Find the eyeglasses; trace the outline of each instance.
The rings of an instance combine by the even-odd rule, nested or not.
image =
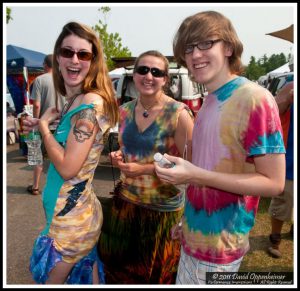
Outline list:
[[[82,61],[90,61],[93,57],[93,53],[86,51],[81,51],[75,52],[75,51],[68,48],[60,48],[59,53],[62,57],[67,58],[73,58],[74,54],[76,54],[77,58]]]
[[[135,70],[135,72],[141,75],[145,75],[150,71],[153,77],[157,77],[157,78],[166,76],[166,72],[155,67],[151,68],[147,66],[138,66]]]
[[[222,39],[215,39],[217,40],[212,40],[202,41],[195,44],[190,44],[185,47],[185,54],[189,54],[193,52],[195,47],[196,47],[200,50],[207,50],[213,47],[214,44],[218,42],[222,41]]]

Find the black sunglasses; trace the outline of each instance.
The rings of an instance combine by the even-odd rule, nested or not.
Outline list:
[[[74,54],[76,54],[77,58],[82,61],[90,61],[93,57],[93,53],[86,51],[81,51],[75,52],[75,51],[68,48],[60,48],[59,53],[62,57],[67,58],[73,58]]]
[[[145,75],[150,71],[153,77],[162,77],[166,76],[166,72],[157,68],[153,67],[154,68],[151,68],[147,66],[138,66],[135,70],[135,72],[141,75]]]

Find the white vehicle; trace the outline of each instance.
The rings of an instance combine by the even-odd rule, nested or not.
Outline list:
[[[268,79],[267,75],[262,75],[264,76],[260,76],[257,81],[259,85],[260,85],[266,88],[268,80]]]
[[[267,89],[271,92],[273,96],[276,96],[278,91],[282,88],[285,83],[293,79],[294,72],[289,72],[289,73],[285,73],[277,76],[273,78]]]

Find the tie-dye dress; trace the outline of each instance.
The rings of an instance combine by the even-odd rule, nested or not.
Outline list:
[[[197,116],[193,133],[193,154],[192,163],[200,167],[212,171],[230,173],[251,173],[255,171],[253,157],[257,155],[285,153],[278,110],[274,97],[265,89],[242,77],[238,77],[207,96]],[[201,260],[218,264],[225,264],[230,263],[244,256],[249,249],[249,233],[254,224],[259,201],[259,197],[235,194],[210,187],[191,185],[187,188],[187,193],[183,223],[183,249],[185,253]]]
[[[96,245],[100,235],[103,218],[101,205],[93,190],[92,182],[95,170],[97,166],[103,146],[103,135],[110,126],[107,121],[100,111],[101,107],[95,102],[91,104],[83,104],[65,114],[57,128],[55,138],[64,148],[71,128],[71,119],[73,115],[82,110],[89,108],[94,108],[100,129],[97,134],[87,158],[78,174],[74,177],[68,180],[64,180],[60,175],[53,164],[54,163],[50,163],[47,175],[46,183],[43,193],[43,204],[46,217],[46,226],[34,243],[34,247],[30,261],[30,270],[35,281],[43,284],[47,281],[49,273],[58,262],[62,261],[75,264],[67,280],[67,284],[92,284],[92,269],[94,262],[98,263],[99,276],[100,282],[104,283],[104,276],[102,264],[97,254],[97,249]]]
[[[164,183],[155,175],[143,175],[133,178],[121,174],[121,181],[114,199],[112,211],[107,229],[102,231],[99,244],[101,260],[103,260],[107,283],[122,284],[171,284],[175,282],[180,252],[180,244],[178,240],[171,240],[170,229],[181,219],[184,203],[184,194],[173,185]],[[120,109],[119,142],[127,163],[133,162],[147,164],[154,162],[153,155],[157,152],[179,155],[174,139],[179,115],[183,110],[187,110],[192,115],[191,111],[183,104],[169,97],[168,100],[151,125],[141,133],[135,121],[135,112],[136,100],[124,104]]]

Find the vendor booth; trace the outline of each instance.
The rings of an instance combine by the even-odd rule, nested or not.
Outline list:
[[[15,118],[15,122],[8,126],[9,117],[7,117],[7,132],[9,135],[13,132],[15,133],[16,137],[20,144],[20,149],[23,155],[27,155],[27,147],[25,141],[25,136],[22,131],[22,118],[21,114],[24,110],[24,106],[28,107],[30,103],[29,88],[33,80],[39,75],[44,73],[43,61],[46,55],[42,53],[12,45],[7,45],[6,50],[7,63],[6,80],[7,89],[11,95],[15,106],[15,111],[19,118]],[[13,140],[7,139],[8,143],[13,142]]]
[[[17,114],[23,111],[23,107],[29,101],[25,99],[28,98],[28,89],[33,80],[40,74],[44,73],[43,62],[46,55],[42,53],[35,51],[19,47],[12,45],[7,45],[6,49],[7,63],[7,87],[13,99],[15,106],[16,112]]]

